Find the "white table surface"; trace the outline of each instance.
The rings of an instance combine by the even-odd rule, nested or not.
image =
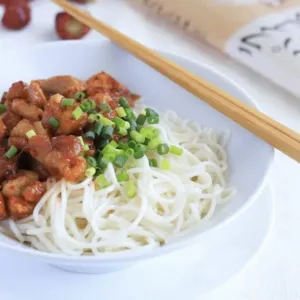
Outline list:
[[[299,236],[300,228],[300,168],[296,163],[280,153],[276,153],[271,179],[275,189],[275,221],[271,235],[263,250],[240,274],[202,299],[209,300],[229,299],[234,300],[293,300],[300,299],[300,240]],[[263,111],[275,119],[298,131],[300,130],[300,100],[279,89],[264,79],[227,58],[200,44],[196,44],[175,31],[170,31],[169,28],[136,12],[122,0],[98,0],[97,4],[92,5],[88,8],[92,13],[111,25],[150,47],[171,52],[216,66],[223,72],[230,76],[247,90],[259,104]],[[33,22],[29,27],[20,32],[10,32],[0,28],[0,53],[7,51],[21,51],[22,47],[38,43],[56,40],[53,30],[54,14],[58,9],[47,0],[36,0],[33,7]],[[85,39],[89,40],[97,39],[98,34],[93,32]],[[1,70],[0,80],[5,74],[5,70]]]

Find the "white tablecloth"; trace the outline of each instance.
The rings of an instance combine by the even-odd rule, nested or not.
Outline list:
[[[244,271],[224,285],[205,297],[205,300],[218,300],[222,299],[239,300],[293,300],[300,299],[300,240],[299,236],[300,228],[300,170],[299,165],[279,152],[276,156],[271,178],[275,188],[276,204],[275,210],[276,214],[273,230],[264,248],[251,264],[246,267]],[[284,92],[259,76],[225,57],[199,44],[195,44],[190,40],[171,30],[167,27],[147,19],[142,15],[135,12],[121,0],[99,0],[97,4],[90,6],[90,11],[103,20],[148,46],[162,50],[166,50],[173,53],[217,66],[220,70],[229,75],[252,94],[262,109],[272,117],[298,131],[300,130],[300,100]],[[44,0],[34,0],[33,23],[22,32],[9,32],[0,27],[0,54],[4,51],[21,51],[22,46],[51,41],[56,39],[53,29],[54,15],[58,9],[48,1]],[[98,34],[93,31],[86,39],[97,39]],[[5,70],[1,70],[1,76],[5,76]],[[258,222],[254,218],[253,222]]]

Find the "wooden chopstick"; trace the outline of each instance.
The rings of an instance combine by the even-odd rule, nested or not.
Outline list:
[[[68,13],[91,28],[96,30],[101,33],[122,48],[158,71],[220,112],[282,152],[298,162],[300,162],[300,135],[287,127],[279,123],[257,110],[239,100],[203,79],[200,78],[176,64],[165,58],[134,40],[100,21],[65,0],[53,0],[56,4],[60,6]]]

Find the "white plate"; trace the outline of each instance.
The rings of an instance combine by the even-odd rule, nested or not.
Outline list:
[[[272,223],[273,211],[273,197],[271,188],[267,187],[257,201],[246,211],[239,215],[237,219],[228,224],[217,232],[206,236],[204,243],[198,244],[191,248],[177,252],[139,264],[131,268],[115,273],[99,275],[88,275],[67,273],[38,262],[33,258],[27,257],[11,252],[0,250],[1,280],[0,279],[1,299],[10,300],[18,300],[22,298],[33,300],[63,300],[67,299],[78,300],[86,299],[91,300],[105,299],[110,300],[166,300],[197,299],[225,282],[231,277],[239,272],[251,259],[263,245]]]

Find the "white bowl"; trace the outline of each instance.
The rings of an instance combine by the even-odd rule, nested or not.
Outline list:
[[[229,130],[232,135],[227,148],[230,170],[229,184],[237,189],[237,195],[223,208],[215,214],[211,220],[186,235],[167,245],[151,250],[143,250],[104,254],[97,257],[88,256],[82,257],[74,257],[40,252],[19,243],[5,236],[0,235],[0,248],[7,248],[25,255],[32,255],[45,262],[69,271],[92,273],[109,272],[123,268],[142,260],[170,252],[188,246],[194,241],[205,242],[204,233],[208,234],[212,229],[221,228],[226,222],[236,217],[238,213],[245,209],[257,198],[265,183],[267,175],[273,156],[273,148],[249,132],[216,111],[146,65],[106,40],[94,43],[86,42],[58,42],[40,45],[24,50],[18,55],[2,61],[0,65],[5,72],[0,81],[0,91],[7,89],[12,82],[20,80],[27,81],[34,79],[41,79],[60,74],[69,74],[85,79],[97,72],[104,70],[122,82],[134,92],[140,94],[147,105],[156,107],[162,110],[171,109],[177,112],[181,117],[193,120],[205,126],[212,127],[218,130]],[[255,106],[254,102],[247,93],[229,79],[207,66],[168,54],[163,54],[177,63],[235,96],[245,102]]]

